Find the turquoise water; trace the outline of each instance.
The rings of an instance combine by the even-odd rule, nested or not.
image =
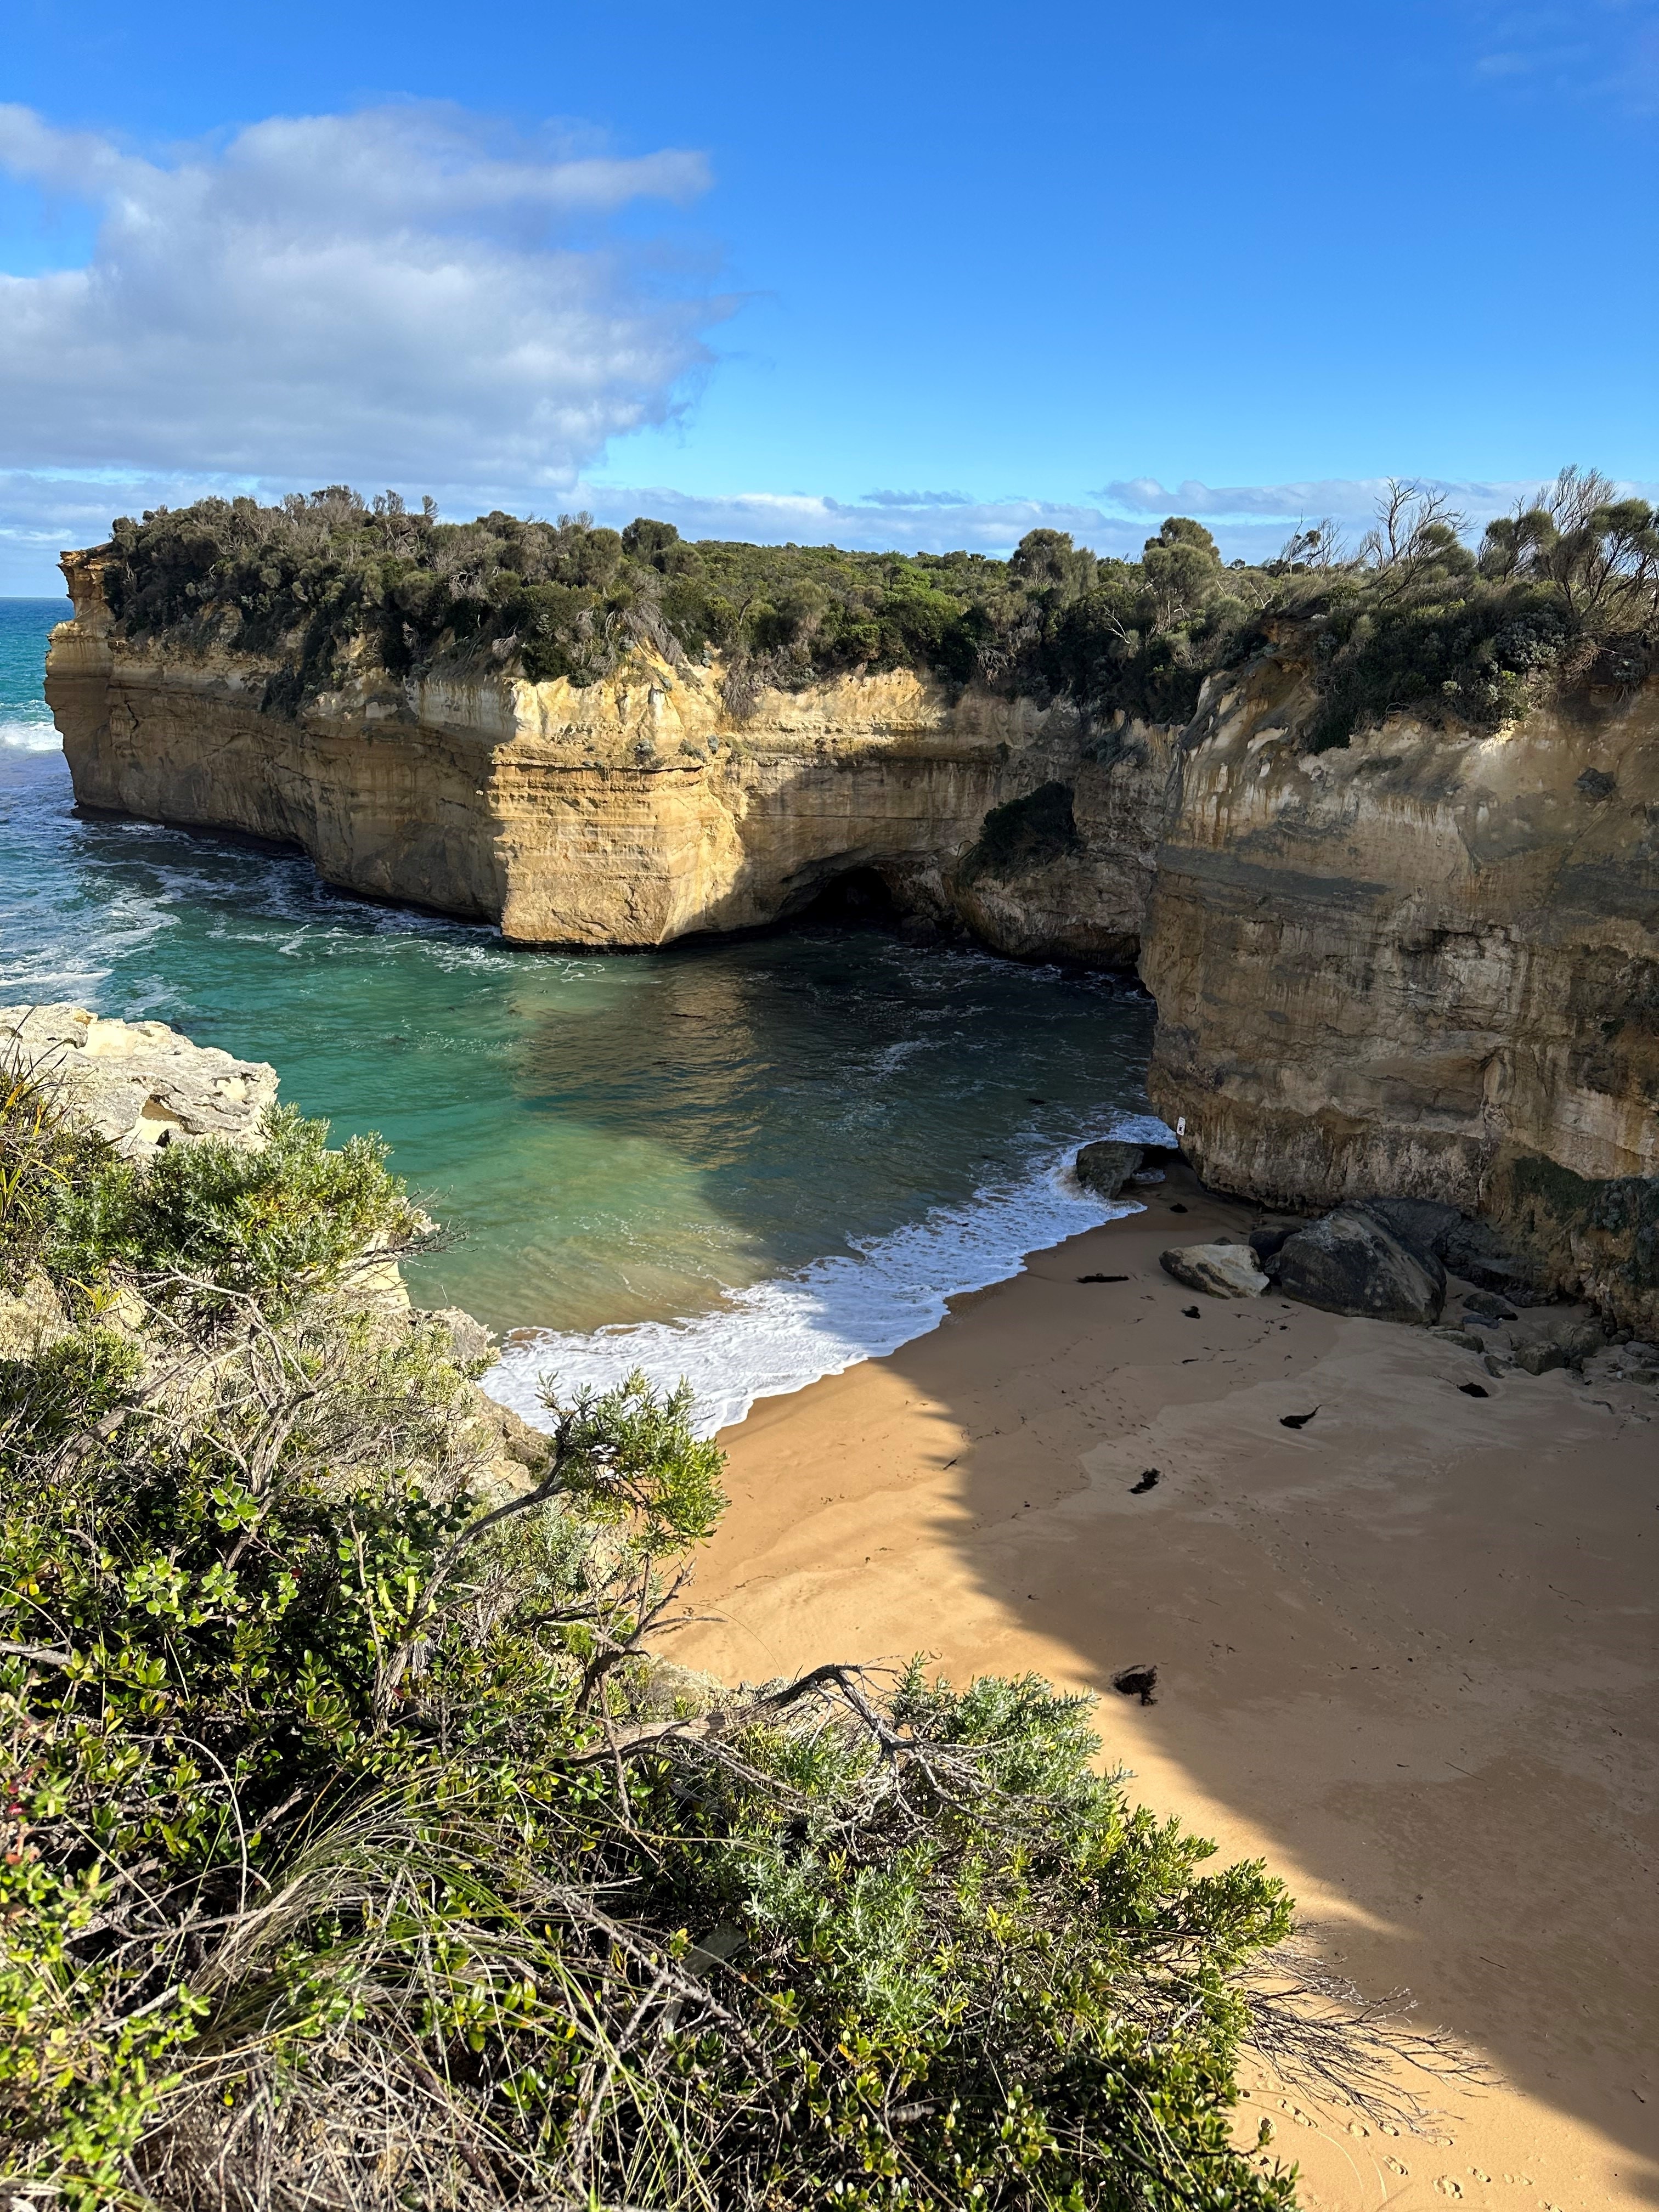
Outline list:
[[[71,999],[125,1018],[153,1018],[281,1071],[283,1096],[347,1133],[372,1128],[457,1241],[410,1271],[417,1303],[464,1304],[501,1329],[520,1331],[491,1386],[527,1413],[550,1364],[565,1383],[610,1378],[637,1361],[665,1379],[690,1374],[711,1422],[933,1326],[946,1294],[1006,1276],[1022,1255],[1112,1212],[1074,1192],[1062,1170],[1076,1142],[1142,1114],[1151,1005],[1111,983],[833,927],[643,956],[573,957],[507,949],[490,930],[376,907],[326,890],[306,863],[149,824],[74,818],[69,778],[40,695],[40,664],[57,602],[0,601],[0,1000]]]

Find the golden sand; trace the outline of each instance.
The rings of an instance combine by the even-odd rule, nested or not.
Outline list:
[[[1408,1986],[1420,2023],[1444,2027],[1486,2058],[1496,2086],[1433,2095],[1443,2115],[1429,2134],[1398,2133],[1267,2081],[1252,2083],[1247,2131],[1265,2111],[1310,2206],[1431,2208],[1457,2199],[1502,2211],[1652,2205],[1659,2196],[1659,1911],[1654,1776],[1659,1731],[1659,1398],[1566,1375],[1487,1376],[1478,1358],[1416,1329],[1328,1316],[1278,1299],[1196,1298],[1162,1273],[1156,1255],[1170,1243],[1245,1235],[1253,1216],[1206,1195],[1180,1170],[1135,1215],[1032,1256],[1018,1279],[956,1302],[945,1325],[896,1353],[759,1407],[724,1435],[732,1507],[701,1567],[695,1597],[711,1620],[682,1633],[673,1656],[731,1680],[765,1680],[827,1659],[893,1660],[926,1650],[952,1676],[1031,1671],[1099,1692],[1106,1755],[1133,1770],[1133,1793],[1285,1877],[1325,1954],[1373,1997]],[[1137,1663],[1158,1668],[1154,1704],[1112,1694],[1111,1675]]]

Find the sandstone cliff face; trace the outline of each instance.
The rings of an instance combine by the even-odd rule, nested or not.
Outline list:
[[[1312,699],[1295,660],[1277,655],[1212,691],[1182,741],[1181,799],[1160,854],[1141,970],[1161,1009],[1150,1089],[1160,1112],[1185,1119],[1184,1143],[1205,1178],[1233,1191],[1306,1207],[1374,1192],[1437,1198],[1495,1218],[1553,1279],[1647,1326],[1659,1316],[1659,697],[1653,690],[1571,714],[1540,711],[1492,735],[1431,728],[1405,718],[1317,757],[1299,751],[1296,735]]]
[[[836,877],[866,868],[879,873],[902,907],[940,920],[960,919],[997,950],[1127,964],[1134,958],[1168,794],[1172,733],[1095,730],[1076,709],[972,692],[958,696],[908,672],[853,678],[797,692],[764,691],[739,720],[725,705],[719,670],[640,660],[623,678],[584,688],[485,676],[398,684],[368,672],[291,716],[272,708],[270,667],[221,653],[183,660],[127,641],[112,631],[96,554],[65,556],[76,617],[54,633],[46,686],[82,805],[301,844],[327,880],[354,890],[496,922],[512,941],[591,946],[656,946],[689,933],[765,925],[801,908]],[[1063,823],[975,852],[988,814],[1058,786]]]
[[[1171,732],[890,673],[761,696],[740,719],[726,708],[717,670],[647,664],[590,689],[485,678],[398,686],[366,674],[294,717],[265,709],[270,669],[224,656],[173,661],[112,635],[94,555],[65,556],[77,617],[55,633],[47,685],[82,804],[298,842],[335,884],[497,922],[514,941],[637,947],[785,918],[840,874],[874,870],[904,910],[967,927],[996,951],[1140,966],[1161,1009],[1151,1091],[1209,1182],[1276,1203],[1314,1207],[1356,1193],[1431,1196],[1495,1217],[1547,1274],[1646,1328],[1659,1322],[1659,694],[1534,715],[1491,735],[1402,720],[1317,757],[1301,749],[1315,701],[1293,640],[1209,687],[1189,729]]]

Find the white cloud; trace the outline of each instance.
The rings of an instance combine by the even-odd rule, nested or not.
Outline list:
[[[1145,526],[1110,516],[1097,507],[1016,497],[982,502],[963,494],[874,492],[850,502],[823,495],[752,492],[720,496],[689,495],[665,487],[586,486],[580,486],[573,501],[614,526],[641,513],[674,523],[684,538],[710,537],[764,543],[835,544],[850,549],[1005,553],[1033,528],[1059,529],[1101,550],[1138,554],[1146,533]]]
[[[95,135],[58,131],[27,108],[0,106],[0,169],[100,210],[97,245],[85,266],[0,279],[0,470],[115,470],[131,476],[249,477],[283,483],[514,483],[523,495],[568,487],[614,435],[666,418],[684,379],[708,360],[702,335],[727,308],[703,283],[665,282],[662,263],[623,237],[610,219],[635,201],[687,201],[708,181],[701,155],[672,150],[631,161],[594,157],[518,141],[457,108],[416,105],[264,122],[167,161],[145,159]]]

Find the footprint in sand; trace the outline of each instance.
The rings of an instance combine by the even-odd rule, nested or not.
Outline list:
[[[1382,2132],[1389,2136],[1397,2137],[1401,2131],[1398,2126],[1382,2120],[1378,2124]]]
[[[1489,2174],[1476,2167],[1472,2166],[1469,2171],[1474,2179],[1484,2184],[1491,2184],[1492,2177]]]
[[[1397,2158],[1390,2156],[1384,2162],[1388,2168],[1395,2174],[1402,2178],[1409,2178],[1410,2168]]]
[[[1434,2185],[1438,2192],[1449,2197],[1460,2199],[1465,2195],[1461,2183],[1451,2176],[1443,2175],[1437,2179]]]
[[[1361,2122],[1355,2120],[1347,2124],[1347,2131],[1353,2136],[1362,2137],[1368,2136],[1370,2131],[1369,2128]]]
[[[1504,2179],[1506,2183],[1522,2186],[1532,2186],[1530,2177],[1517,2173],[1505,2173]]]
[[[1293,2121],[1297,2124],[1310,2129],[1316,2129],[1318,2124],[1316,2120],[1295,2106],[1288,2100],[1281,2098],[1279,2101],[1281,2109],[1288,2112]]]

